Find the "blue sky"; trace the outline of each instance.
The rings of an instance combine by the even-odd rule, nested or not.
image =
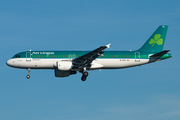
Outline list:
[[[180,51],[179,49],[180,7],[180,0],[154,0],[148,1],[138,0],[134,1],[128,0],[93,0],[89,1],[85,0],[38,0],[25,1],[21,0],[17,1],[8,0],[6,1],[1,1],[0,8],[0,38],[1,42],[0,46],[1,50],[0,89],[0,119],[7,120],[17,119],[20,120],[58,120],[60,119],[67,120],[71,119],[76,120],[115,120],[119,119],[128,120],[137,120],[141,119],[146,120],[167,120],[171,119],[176,120],[180,120],[180,90],[179,86],[180,82],[179,71],[179,55]],[[166,41],[164,49],[170,49],[173,57],[163,61],[138,67],[116,70],[90,71],[86,83],[80,80],[82,74],[73,75],[66,78],[55,78],[53,70],[32,70],[30,80],[26,80],[27,70],[10,68],[6,65],[6,61],[15,54],[22,51],[33,50],[92,50],[102,45],[112,43],[110,50],[135,50],[141,47],[149,37],[156,29],[160,25],[169,25]]]

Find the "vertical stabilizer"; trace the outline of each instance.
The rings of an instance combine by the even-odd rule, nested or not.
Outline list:
[[[165,41],[167,31],[168,27],[167,25],[161,25],[163,26],[159,26],[157,29],[150,37],[142,47],[138,50],[136,51],[149,52],[160,52],[164,49],[163,48]]]

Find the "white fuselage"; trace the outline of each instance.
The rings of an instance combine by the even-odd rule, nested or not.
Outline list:
[[[32,58],[27,60],[26,58],[12,58],[14,59],[9,59],[6,64],[12,67],[26,69],[30,68],[33,69],[53,69],[57,68],[57,64],[55,64],[59,61],[66,60],[72,60],[70,59],[32,59]],[[130,67],[137,66],[149,63],[149,59],[95,59],[91,64],[91,68],[89,69],[117,69]]]

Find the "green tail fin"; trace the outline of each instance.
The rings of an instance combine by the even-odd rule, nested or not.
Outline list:
[[[168,27],[167,25],[161,25],[163,26],[159,26],[156,30],[146,42],[139,50],[136,51],[149,52],[161,52],[163,49],[164,44],[165,40]]]

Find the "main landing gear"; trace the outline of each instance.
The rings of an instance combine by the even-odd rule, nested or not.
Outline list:
[[[29,67],[28,69],[28,75],[26,77],[28,80],[30,77],[30,73],[31,69]]]
[[[86,72],[82,72],[82,75],[81,80],[84,81],[85,81],[88,75],[88,72],[84,71]]]

